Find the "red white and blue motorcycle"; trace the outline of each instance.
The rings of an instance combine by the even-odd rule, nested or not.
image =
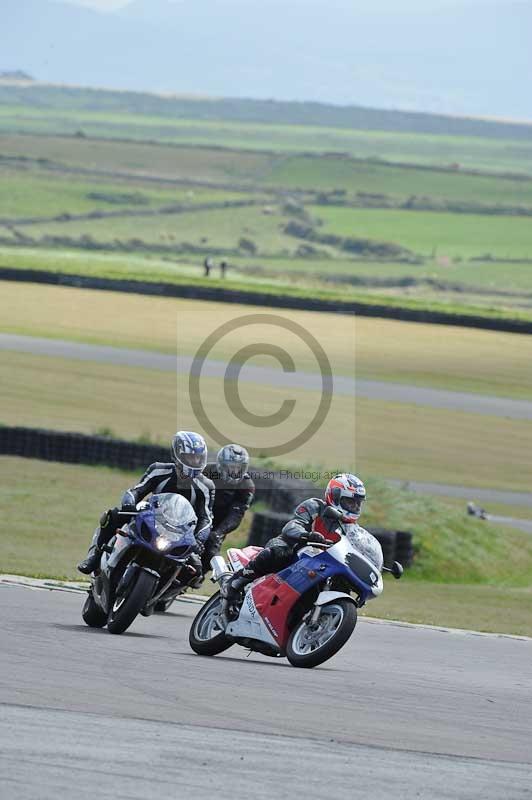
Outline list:
[[[223,584],[237,571],[246,565],[260,551],[258,547],[232,548],[227,551],[227,563],[220,555],[212,558],[213,579],[222,589],[208,600],[194,619],[188,639],[193,650],[200,655],[217,655],[236,643],[252,651],[275,657],[286,657],[293,666],[310,668],[319,665],[334,656],[349,639],[356,625],[357,611],[369,600],[379,596],[383,590],[382,571],[389,571],[398,579],[402,574],[402,566],[396,561],[389,570],[383,566],[383,556],[380,544],[369,532],[357,525],[343,526],[340,522],[337,532],[327,544],[302,544],[292,564],[278,573],[259,578],[247,587],[241,603],[229,609],[223,595]]]

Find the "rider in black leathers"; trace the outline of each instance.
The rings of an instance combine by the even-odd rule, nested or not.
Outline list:
[[[280,535],[268,541],[266,545],[246,567],[236,573],[223,587],[223,592],[229,604],[235,601],[244,587],[256,578],[281,571],[293,561],[296,548],[308,542],[323,543],[334,540],[333,535],[338,527],[338,520],[348,524],[354,524],[358,521],[366,494],[364,485],[360,479],[348,472],[336,476],[329,482],[325,494],[325,499],[311,498],[303,502],[297,507],[291,520],[284,526]],[[332,508],[335,515],[328,516],[326,512],[327,508]]]
[[[210,569],[210,559],[219,553],[224,540],[227,535],[238,528],[246,512],[254,500],[255,490],[255,484],[247,471],[249,464],[249,457],[246,449],[234,443],[221,448],[217,455],[217,462],[209,463],[204,471],[204,475],[213,481],[216,490],[213,511],[214,517],[212,531],[206,544],[202,559],[204,574]]]
[[[211,532],[215,489],[213,482],[202,474],[207,460],[207,448],[203,437],[195,433],[180,431],[174,436],[171,449],[172,459],[171,463],[157,462],[150,465],[138,483],[124,493],[120,509],[116,508],[110,509],[103,514],[92,541],[87,558],[78,565],[78,570],[85,574],[90,574],[98,567],[103,547],[108,543],[118,528],[131,519],[121,512],[134,512],[137,503],[151,493],[160,493],[167,492],[181,494],[192,504],[197,517],[197,524],[195,530],[198,553],[202,553]],[[196,555],[194,566],[198,574],[194,584],[199,584],[202,578],[200,558]]]

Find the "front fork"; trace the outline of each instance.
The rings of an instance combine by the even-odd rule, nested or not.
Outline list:
[[[168,589],[176,578],[182,568],[181,565],[178,565],[173,572],[170,577],[160,590],[146,603],[146,608],[150,608],[154,606],[160,599]],[[182,591],[178,590],[172,599],[175,599]],[[169,597],[164,599],[171,599]]]
[[[315,605],[308,620],[308,624],[312,626],[317,625],[321,612],[321,606]],[[332,583],[332,579],[328,578],[325,582],[324,586],[322,591],[329,591],[331,587]]]

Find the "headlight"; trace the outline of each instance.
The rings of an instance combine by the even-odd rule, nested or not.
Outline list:
[[[155,542],[155,546],[161,551],[166,549],[173,544],[173,540],[163,536],[159,536]]]

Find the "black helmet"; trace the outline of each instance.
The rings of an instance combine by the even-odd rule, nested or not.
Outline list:
[[[175,465],[178,476],[182,478],[196,478],[201,474],[207,463],[207,446],[203,437],[195,432],[178,431],[173,438],[171,447],[172,459]]]
[[[217,467],[222,479],[228,483],[239,483],[242,479],[249,466],[249,455],[246,449],[236,444],[228,444],[221,448],[217,455]]]

